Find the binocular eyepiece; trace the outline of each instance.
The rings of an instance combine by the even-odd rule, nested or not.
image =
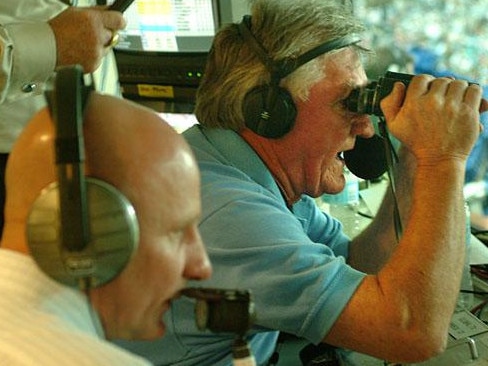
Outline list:
[[[385,75],[377,80],[371,81],[365,86],[360,88],[354,89],[346,100],[346,108],[353,112],[361,114],[366,114],[379,116],[383,116],[380,106],[380,101],[385,97],[391,93],[394,83],[399,81],[404,83],[407,87],[414,75],[387,71]]]

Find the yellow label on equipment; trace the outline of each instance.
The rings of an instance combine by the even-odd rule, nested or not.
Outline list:
[[[149,84],[137,84],[138,92],[140,96],[156,98],[174,98],[174,90],[172,86],[153,85]]]

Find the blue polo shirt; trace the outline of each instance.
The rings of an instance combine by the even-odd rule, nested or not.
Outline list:
[[[240,289],[249,289],[253,296],[257,318],[247,338],[258,365],[265,364],[275,348],[278,330],[305,338],[314,343],[320,342],[331,327],[365,276],[345,263],[350,239],[343,233],[341,224],[318,209],[312,197],[304,196],[289,209],[270,172],[252,148],[234,131],[219,129],[207,129],[196,125],[184,133],[196,156],[202,175],[202,203],[203,213],[200,230],[214,269],[211,280],[189,284],[194,286]],[[156,342],[123,342],[125,347],[148,358],[157,365],[232,365],[231,346],[234,338],[233,334],[216,334],[198,331],[194,323],[194,303],[184,298],[174,302],[165,319],[168,328],[165,337]]]

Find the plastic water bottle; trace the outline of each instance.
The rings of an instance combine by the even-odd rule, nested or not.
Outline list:
[[[359,181],[357,177],[346,168],[345,167],[344,174],[346,180],[344,189],[340,193],[336,194],[322,194],[322,200],[328,203],[335,208],[335,207],[340,206],[355,206],[359,204]]]
[[[470,264],[471,244],[471,239],[470,210],[468,205],[469,204],[465,203],[465,231],[466,229],[465,242],[466,247],[465,250],[465,259],[461,283],[461,291],[473,291],[473,286],[471,274]],[[468,310],[472,308],[474,301],[474,297],[473,293],[465,292],[461,292],[458,299],[458,307]]]
[[[359,205],[359,179],[345,167],[345,173],[346,183],[345,187],[346,197],[346,201],[348,206],[355,208]]]
[[[328,204],[328,212],[334,217],[340,220],[343,225],[345,233],[352,237],[353,237],[359,233],[359,216],[357,212],[359,204],[359,179],[345,167],[344,174],[346,181],[343,191],[337,194],[325,194],[321,196],[322,200]]]

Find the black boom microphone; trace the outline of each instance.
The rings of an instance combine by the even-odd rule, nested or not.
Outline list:
[[[378,178],[386,172],[387,168],[387,162],[384,139],[380,135],[376,134],[369,138],[357,137],[355,145],[353,149],[344,152],[345,163],[348,169],[355,175],[360,178],[367,180],[373,180]]]

